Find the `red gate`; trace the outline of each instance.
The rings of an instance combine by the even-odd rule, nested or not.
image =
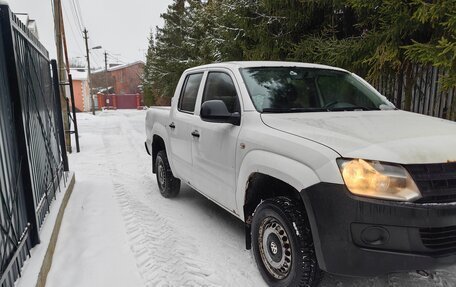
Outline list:
[[[102,108],[109,109],[141,109],[143,105],[143,96],[139,94],[129,94],[119,95],[111,94],[107,95],[101,93],[97,94],[98,100],[98,105],[101,110]]]

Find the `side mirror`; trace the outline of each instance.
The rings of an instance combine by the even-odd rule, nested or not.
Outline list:
[[[200,116],[203,121],[218,123],[230,123],[239,126],[240,122],[241,116],[239,112],[231,113],[228,110],[224,102],[220,100],[210,100],[203,103],[201,107]]]

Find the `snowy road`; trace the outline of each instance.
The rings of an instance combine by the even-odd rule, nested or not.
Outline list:
[[[265,286],[256,267],[251,253],[244,248],[243,224],[238,220],[190,188],[184,187],[178,197],[171,200],[162,198],[158,191],[155,178],[151,173],[151,160],[144,150],[144,125],[145,111],[107,111],[94,116],[87,114],[79,114],[81,153],[70,155],[70,168],[76,172],[76,187],[66,211],[51,271],[47,283],[47,287],[113,286]],[[456,266],[435,272],[428,272],[429,276],[423,276],[414,272],[407,274],[392,274],[384,277],[357,279],[334,276],[326,276],[321,286],[456,286]]]

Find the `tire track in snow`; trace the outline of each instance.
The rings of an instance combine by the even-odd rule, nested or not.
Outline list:
[[[131,248],[137,261],[140,272],[145,281],[146,286],[217,286],[209,280],[212,272],[200,267],[205,265],[204,262],[196,260],[198,256],[194,251],[198,249],[189,242],[188,236],[183,235],[174,230],[167,220],[152,210],[146,205],[130,196],[128,192],[123,184],[115,183],[114,187],[121,207],[127,231],[130,238]]]
[[[118,132],[114,134],[110,133],[113,129],[108,129],[103,135],[103,141],[105,146],[107,165],[113,181],[115,192],[124,220],[132,251],[137,262],[137,266],[146,286],[217,286],[210,277],[213,273],[206,262],[195,259],[199,257],[195,246],[191,243],[192,239],[187,235],[181,234],[163,217],[132,194],[132,190],[140,189],[139,183],[131,179],[135,169],[129,170],[122,158],[119,153],[113,153],[117,144],[131,144],[130,139],[120,136]],[[116,128],[125,132],[125,128],[118,125],[124,125],[111,118],[109,124],[116,124]],[[137,153],[133,152],[130,156],[130,163],[133,156]]]
[[[205,258],[205,262],[211,261],[210,267],[215,271],[211,276],[215,277],[218,285],[223,286],[266,286],[257,268],[253,258],[253,254],[245,249],[244,228],[242,224],[242,235],[240,239],[234,234],[226,234],[225,230],[231,226],[224,226],[223,231],[212,229],[214,233],[208,233],[208,237],[214,242],[219,242],[216,246],[212,245],[206,247],[202,242],[197,241],[199,248],[199,254]],[[151,158],[146,153],[143,143],[146,134],[137,128],[144,125],[145,113],[138,123],[138,117],[133,117],[123,114],[124,120],[121,121],[121,126],[122,134],[128,135],[126,138],[132,147],[136,152],[135,154],[138,159],[138,166],[142,165],[140,177],[147,191],[146,198],[148,205],[154,200],[157,195],[162,201],[155,178],[151,171]],[[191,231],[196,233],[201,232],[206,233],[211,224],[218,224],[222,222],[228,224],[232,223],[232,219],[237,221],[232,215],[227,213],[208,199],[196,192],[195,195],[205,200],[205,210],[201,215],[214,217],[202,231],[196,228]],[[165,208],[160,211],[166,218],[170,217],[175,219],[174,210]],[[224,248],[228,245],[234,248],[221,259],[220,256],[211,256],[215,252],[221,254],[228,251]],[[178,199],[185,195],[185,189],[191,189],[183,184],[182,191]],[[169,207],[174,209],[174,204],[168,199],[164,199],[165,202],[170,204]],[[215,212],[210,209],[207,205],[208,202],[216,208]],[[176,227],[181,231],[183,226]],[[236,239],[241,241],[236,242],[230,240],[236,240]],[[187,232],[186,234],[195,234]],[[191,226],[194,222],[189,223]],[[182,231],[181,234],[186,232]]]

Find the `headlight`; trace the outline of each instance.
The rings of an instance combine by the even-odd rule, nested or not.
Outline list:
[[[377,162],[379,161],[370,161],[359,159],[338,159],[337,162],[339,166],[342,176],[347,187],[350,192],[356,195],[377,198],[400,201],[413,201],[422,197],[415,183],[405,168],[399,165]]]

